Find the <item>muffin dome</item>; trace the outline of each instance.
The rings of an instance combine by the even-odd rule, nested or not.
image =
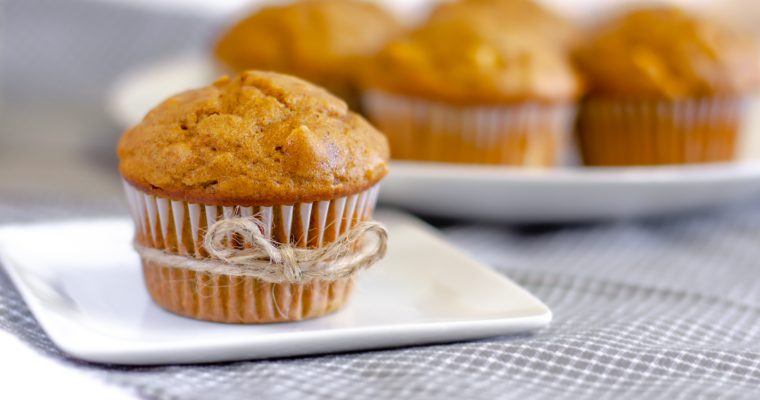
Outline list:
[[[246,71],[233,78],[223,77],[209,86],[181,93],[168,99],[148,113],[142,122],[127,131],[118,142],[121,175],[131,184],[146,192],[164,197],[221,205],[265,205],[322,200],[355,193],[369,188],[387,174],[388,147],[385,137],[362,118],[348,110],[345,103],[322,89],[297,78],[270,72]]]
[[[576,74],[563,52],[519,28],[507,33],[505,27],[496,28],[495,24],[478,24],[457,18],[434,20],[405,37],[390,41],[365,70],[364,83],[367,88],[458,104],[480,104],[531,101],[555,102],[574,99],[579,94],[580,84]]]
[[[228,67],[236,71],[248,69],[271,70],[295,75],[320,85],[345,98],[351,95],[353,76],[356,65],[362,58],[373,54],[390,38],[400,32],[401,26],[393,16],[376,5],[354,0],[305,0],[282,6],[265,7],[236,24],[220,37],[215,50],[216,56]]]
[[[567,49],[575,45],[580,36],[579,29],[569,21],[543,7],[532,0],[461,0],[449,3],[442,3],[433,9],[429,17],[429,21],[438,21],[448,19],[465,19],[477,24],[487,23],[506,28],[507,32],[519,29],[523,31],[523,35],[533,36],[537,39],[544,40],[548,44]]]
[[[576,57],[589,82],[591,94],[636,98],[664,98],[697,97],[721,95],[737,95],[756,88],[760,82],[757,45],[749,39],[727,29],[674,8],[656,8],[633,11],[600,28],[593,36],[589,43],[577,52]]]

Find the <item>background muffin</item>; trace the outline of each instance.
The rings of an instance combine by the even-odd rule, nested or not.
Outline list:
[[[439,21],[447,19],[457,19],[468,20],[476,24],[493,24],[495,28],[503,27],[511,32],[521,29],[522,35],[533,36],[551,45],[556,45],[564,49],[568,49],[576,44],[581,35],[579,28],[568,20],[549,10],[532,0],[462,0],[442,3],[435,7],[430,14],[429,21]]]
[[[347,101],[353,110],[359,104],[355,84],[355,71],[359,62],[376,51],[389,39],[400,33],[402,27],[393,16],[378,6],[360,1],[348,0],[305,0],[286,5],[264,7],[236,24],[221,36],[215,48],[215,54],[222,63],[234,71],[249,69],[271,70],[296,75],[322,86]]]
[[[758,87],[759,77],[757,44],[749,39],[705,19],[674,8],[655,8],[632,11],[599,28],[590,41],[577,51],[577,60],[589,83],[589,94],[580,111],[579,138],[585,163],[592,165],[624,165],[690,163],[728,160],[734,158],[740,114],[741,96]]]
[[[405,37],[391,41],[366,68],[363,82],[368,91],[365,96],[365,110],[389,137],[394,158],[453,162],[545,166],[555,164],[572,116],[569,111],[580,90],[579,81],[571,65],[562,51],[520,28],[512,32],[492,24],[478,24],[466,19],[448,18],[430,22]]]
[[[269,239],[301,247],[319,247],[334,240],[342,233],[371,216],[377,194],[377,184],[387,173],[388,148],[384,137],[359,116],[347,110],[345,103],[323,90],[296,78],[272,73],[248,71],[232,79],[222,78],[210,86],[185,92],[170,98],[151,111],[142,122],[125,133],[118,144],[120,167],[136,224],[136,242],[141,246],[202,259],[208,255],[202,241],[202,235],[217,219],[258,215]],[[211,272],[199,272],[152,262],[143,257],[143,269],[148,290],[159,305],[177,314],[214,321],[244,323],[296,320],[323,315],[341,307],[350,293],[352,278],[298,284],[265,282],[256,278]]]

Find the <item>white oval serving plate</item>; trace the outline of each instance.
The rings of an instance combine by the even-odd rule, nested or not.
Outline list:
[[[659,167],[611,168],[565,167],[548,170],[530,170],[514,168],[409,162],[392,162],[390,175],[384,180],[380,201],[426,215],[508,222],[562,222],[661,215],[720,205],[760,195],[760,134],[760,107],[757,99],[748,103],[750,117],[745,123],[740,160],[733,163]],[[211,83],[218,73],[209,58],[196,55],[187,55],[160,61],[129,72],[116,82],[110,92],[109,109],[115,120],[125,127],[138,122],[149,109],[171,94]]]

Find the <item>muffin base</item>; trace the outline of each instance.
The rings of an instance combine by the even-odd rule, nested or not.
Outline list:
[[[727,161],[735,159],[742,102],[740,98],[715,98],[688,99],[673,101],[634,101],[590,99],[582,103],[579,114],[577,135],[583,162],[591,166],[615,166],[701,163]]]
[[[549,104],[527,103],[493,106],[458,106],[390,94],[378,91],[371,91],[364,94],[364,110],[388,137],[393,158],[398,159],[463,163],[510,165],[533,167],[546,167],[558,164],[569,151],[569,138],[575,111],[573,106],[566,104]]]
[[[371,219],[379,189],[378,185],[357,194],[330,200],[264,207],[232,207],[198,204],[166,199],[144,193],[125,182],[124,184],[136,229],[135,240],[142,246],[163,250],[168,253],[203,259],[208,256],[203,244],[203,234],[218,219],[255,216],[263,221],[265,235],[274,241],[304,248],[316,248],[335,241],[340,235],[359,223]],[[306,284],[268,283],[254,277],[210,272],[201,272],[143,260],[143,271],[146,288],[155,302],[168,311],[192,318],[224,323],[263,323],[292,321],[318,317],[340,309],[348,302],[353,285],[353,278],[330,281],[317,281]],[[248,246],[233,237],[228,245],[238,247]]]
[[[268,283],[252,277],[200,272],[143,261],[143,274],[147,290],[158,305],[171,312],[191,318],[224,323],[268,323],[303,320],[326,315],[343,307],[349,299],[353,285],[353,278],[333,281],[320,281],[307,284],[282,284]]]

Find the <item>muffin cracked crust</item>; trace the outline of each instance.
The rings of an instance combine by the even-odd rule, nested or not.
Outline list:
[[[356,193],[371,187],[387,174],[388,145],[384,136],[358,115],[348,110],[345,103],[322,89],[297,78],[269,72],[247,71],[233,78],[223,77],[207,87],[181,93],[168,99],[150,112],[143,121],[125,133],[119,143],[120,172],[128,182],[148,193],[169,198],[180,198],[211,204],[259,205],[313,201]]]

